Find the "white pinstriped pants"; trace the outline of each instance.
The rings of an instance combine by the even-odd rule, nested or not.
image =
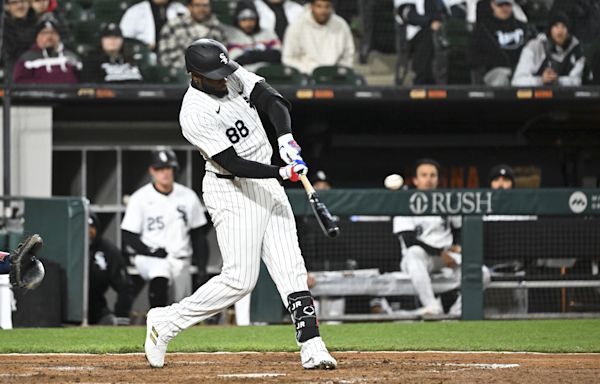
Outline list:
[[[214,224],[223,260],[222,272],[197,289],[192,295],[168,307],[166,315],[173,332],[187,328],[225,309],[252,291],[258,278],[261,258],[265,263],[271,276],[277,287],[283,303],[287,307],[287,297],[290,293],[307,290],[307,273],[298,242],[296,227],[292,210],[284,190],[275,179],[220,179],[213,173],[207,172],[203,181],[203,195],[205,204]]]

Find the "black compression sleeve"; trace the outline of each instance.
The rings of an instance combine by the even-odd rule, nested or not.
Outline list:
[[[255,86],[250,96],[251,102],[255,105],[257,109],[266,113],[275,129],[277,137],[278,137],[291,132],[291,126],[290,105],[287,100],[266,82],[258,82]]]
[[[125,248],[129,247],[133,249],[137,254],[144,255],[148,255],[152,253],[147,246],[140,240],[140,235],[135,233],[124,230],[122,230],[122,241]]]
[[[416,245],[421,247],[430,255],[440,255],[442,251],[442,248],[436,248],[429,245],[417,239],[415,231],[406,231],[398,233],[398,234],[402,239],[407,247],[410,247]]]
[[[238,156],[238,155],[233,147],[229,147],[228,149],[213,156],[212,158],[215,162],[235,176],[245,178],[253,178],[257,179],[274,178],[280,179],[279,167],[274,166],[244,159]]]
[[[198,274],[202,276],[206,274],[206,267],[208,262],[209,250],[208,243],[206,237],[206,225],[201,227],[195,228],[189,231],[192,246],[193,254],[192,259],[197,267],[198,269]]]

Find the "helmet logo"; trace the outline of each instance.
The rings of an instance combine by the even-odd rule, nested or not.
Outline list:
[[[168,160],[168,158],[166,153],[161,151],[159,154],[159,157],[162,162],[167,162]]]
[[[225,54],[226,53],[220,53],[219,58],[220,56],[220,61],[224,64],[228,64],[229,60]]]

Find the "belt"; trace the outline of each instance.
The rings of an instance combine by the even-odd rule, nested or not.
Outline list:
[[[233,175],[226,175],[213,172],[216,176],[217,178],[224,179],[234,180],[235,178],[235,176]]]

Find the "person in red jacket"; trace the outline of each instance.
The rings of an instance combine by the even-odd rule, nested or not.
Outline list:
[[[78,56],[65,48],[61,40],[60,29],[56,20],[52,15],[48,15],[38,22],[36,30],[36,39],[32,47],[22,55],[15,64],[14,69],[13,76],[15,84],[71,84],[78,83],[78,73],[82,68],[82,63]]]

